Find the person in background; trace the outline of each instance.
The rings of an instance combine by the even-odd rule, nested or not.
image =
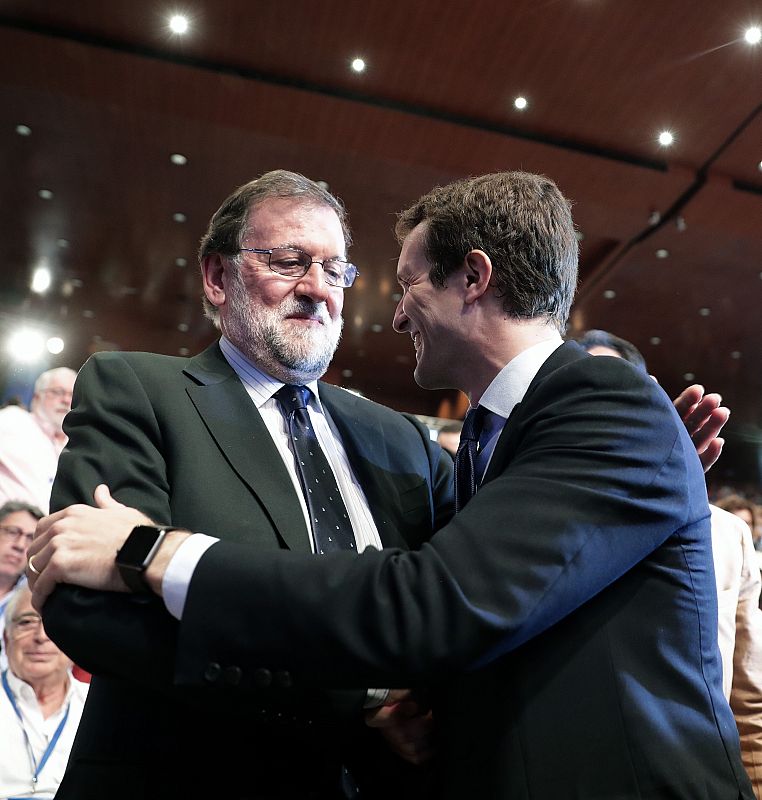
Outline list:
[[[44,515],[36,506],[20,501],[9,501],[0,506],[0,638],[5,624],[5,610],[16,590],[26,583],[24,572],[28,547],[33,538],[37,521]],[[0,655],[0,669],[8,665],[4,649]]]
[[[717,505],[710,505],[711,515],[712,549],[718,599],[718,643],[723,667],[723,691],[733,711],[740,738],[743,762],[758,800],[762,800],[762,612],[759,607],[762,582],[749,526],[744,524],[735,516]],[[646,372],[646,360],[632,343],[604,331],[592,330],[578,340],[592,355],[607,355],[624,359]]]
[[[51,490],[56,472],[59,456],[67,441],[67,437],[62,428],[63,420],[70,409],[76,372],[66,367],[60,367],[42,373],[36,380],[30,411],[18,406],[10,406],[0,409],[0,503],[10,500],[24,500],[48,512]]]
[[[444,425],[438,432],[437,437],[437,441],[440,446],[454,457],[456,455],[460,438],[460,434],[462,429],[462,422],[452,422]]]
[[[762,550],[762,536],[760,536],[759,528],[758,511],[754,503],[742,496],[737,494],[730,494],[716,501],[717,506],[741,518],[750,527],[754,541],[755,549]]]
[[[0,674],[0,743],[0,798],[53,798],[62,779],[87,694],[87,686],[74,679],[71,674],[71,660],[47,637],[40,617],[32,607],[30,589],[24,585],[15,593],[7,607],[7,624],[2,638],[8,657],[8,665]],[[109,797],[109,788],[103,786],[103,797]]]

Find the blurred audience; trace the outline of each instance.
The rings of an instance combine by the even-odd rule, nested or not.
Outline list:
[[[741,518],[749,527],[753,535],[755,549],[762,550],[762,536],[759,530],[758,510],[755,504],[746,498],[738,494],[731,494],[721,498],[716,501],[717,506]]]
[[[452,422],[444,425],[438,432],[437,437],[437,441],[440,446],[454,457],[457,453],[462,427],[462,422]]]
[[[71,662],[47,636],[39,616],[32,608],[30,591],[25,585],[15,593],[6,610],[7,622],[3,637],[4,647],[7,651],[9,665],[0,675],[3,690],[0,696],[0,798],[53,798],[62,779],[87,694],[87,686],[71,677]],[[102,786],[102,797],[108,797],[110,787]]]
[[[5,623],[5,611],[15,592],[19,587],[25,585],[24,569],[26,565],[26,555],[28,546],[34,535],[37,521],[43,516],[41,510],[30,504],[20,501],[10,501],[0,506],[0,636],[3,631]],[[7,667],[6,655],[4,649],[0,655],[0,669]]]
[[[48,512],[51,488],[55,476],[59,455],[68,440],[62,429],[63,419],[71,407],[72,391],[77,372],[66,367],[62,367],[43,372],[36,381],[30,411],[18,406],[12,405],[0,409],[0,503],[9,500],[24,500]]]

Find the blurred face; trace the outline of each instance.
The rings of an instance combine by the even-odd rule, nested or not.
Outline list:
[[[39,616],[31,604],[31,593],[27,590],[23,590],[23,595],[17,604],[12,618],[7,620],[4,635],[4,641],[10,669],[16,676],[32,685],[37,681],[47,679],[57,674],[65,681],[67,671],[72,663],[54,643],[46,635]]]
[[[322,265],[314,263],[302,278],[282,276],[269,269],[267,254],[241,253],[241,266],[237,268],[226,259],[222,280],[224,288],[224,302],[219,305],[222,331],[239,349],[267,373],[287,383],[305,383],[324,375],[339,342],[342,326],[343,289],[325,283]],[[252,210],[243,246],[257,248],[293,247],[308,253],[316,260],[345,256],[344,236],[339,219],[332,209],[288,198],[265,200]]]
[[[462,301],[453,289],[434,287],[429,278],[430,264],[426,256],[424,246],[426,227],[425,221],[412,230],[403,243],[398,263],[397,278],[402,290],[402,296],[396,308],[393,325],[396,332],[407,333],[412,337],[416,355],[415,380],[421,387],[429,389],[457,387],[454,376],[460,337],[456,327],[462,311]]]
[[[6,584],[9,580],[15,581],[24,569],[26,562],[26,555],[27,549],[33,538],[37,521],[29,512],[19,511],[7,515],[0,522],[0,576]]]
[[[54,377],[46,388],[35,394],[33,399],[34,407],[34,413],[48,422],[57,430],[61,430],[64,417],[71,408],[73,386],[75,379],[75,375],[63,374]]]
[[[751,511],[748,509],[737,509],[731,512],[746,522],[749,527],[753,529],[753,520]]]

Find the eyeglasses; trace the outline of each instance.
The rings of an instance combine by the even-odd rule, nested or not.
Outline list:
[[[34,532],[29,533],[18,527],[12,526],[6,526],[0,525],[0,534],[15,542],[21,540],[26,546],[30,545],[34,538]]]
[[[355,265],[345,260],[337,258],[331,258],[320,261],[303,251],[293,248],[272,248],[268,249],[252,248],[240,248],[240,252],[250,252],[259,254],[268,255],[268,268],[279,275],[297,278],[305,275],[313,263],[320,264],[324,273],[326,283],[332,286],[343,288],[348,288],[352,286],[359,272]]]
[[[20,637],[28,635],[37,629],[41,625],[42,621],[41,617],[35,613],[25,613],[11,620],[12,627],[11,631],[13,635]]]

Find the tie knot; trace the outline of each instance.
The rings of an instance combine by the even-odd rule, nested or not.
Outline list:
[[[307,408],[310,392],[307,387],[300,385],[292,385],[286,384],[277,391],[274,395],[284,411],[288,414],[298,409]]]
[[[477,441],[481,434],[485,418],[489,410],[482,406],[478,406],[474,409],[470,409],[466,415],[461,432],[460,441],[463,442],[467,440],[473,441]]]

